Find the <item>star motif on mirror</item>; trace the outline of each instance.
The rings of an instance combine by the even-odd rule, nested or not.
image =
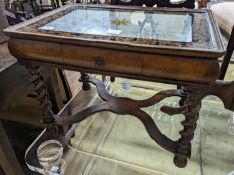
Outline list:
[[[127,25],[131,22],[130,21],[124,18],[123,19],[117,18],[111,21],[111,23],[118,25]]]

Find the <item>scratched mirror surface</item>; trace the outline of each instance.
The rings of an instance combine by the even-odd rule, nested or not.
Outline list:
[[[179,10],[175,11],[169,9],[147,8],[127,7],[123,9],[115,7],[105,6],[71,5],[52,13],[44,18],[36,21],[19,29],[19,31],[24,32],[43,34],[57,36],[80,39],[105,41],[130,43],[131,44],[153,45],[157,45],[177,47],[187,47],[197,49],[219,50],[220,46],[219,36],[217,36],[217,30],[209,11],[203,10],[198,11],[194,10]]]
[[[162,40],[184,42],[192,42],[192,16],[188,14],[157,14],[149,13],[142,11],[127,12],[121,11],[106,11],[104,10],[100,11],[88,9],[79,9],[81,10],[76,10],[57,19],[39,28],[43,30],[51,30],[65,32],[73,32],[79,34],[103,35],[108,36],[113,36],[126,37],[140,39],[147,39]]]

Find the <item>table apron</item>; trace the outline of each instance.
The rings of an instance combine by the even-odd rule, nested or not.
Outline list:
[[[216,80],[219,73],[219,65],[218,60],[214,59],[198,58],[169,55],[149,54],[151,53],[131,52],[127,51],[84,46],[55,43],[39,41],[18,39],[9,39],[9,49],[12,55],[19,59],[24,60],[24,62],[31,61],[48,63],[64,67],[74,67],[102,72],[105,74],[112,72],[117,75],[126,74],[137,76],[155,78],[166,79],[174,81],[179,81],[195,83],[203,83],[208,84]]]

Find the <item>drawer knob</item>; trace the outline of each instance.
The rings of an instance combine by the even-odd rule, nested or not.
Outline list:
[[[99,57],[95,57],[94,61],[95,59],[95,66],[100,67],[104,65],[105,63],[103,58]]]

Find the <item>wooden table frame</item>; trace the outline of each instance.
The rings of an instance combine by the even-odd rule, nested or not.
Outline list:
[[[220,37],[220,33],[216,25],[210,12],[206,10],[166,9],[144,8],[144,10],[149,11],[157,10],[165,12],[169,11],[174,12],[189,12],[206,13],[209,19],[208,23],[209,27],[213,29],[212,37],[216,42],[217,48],[212,50],[203,48],[188,48],[168,46],[166,47],[158,45],[126,44],[122,42],[103,41],[96,39],[94,43],[92,39],[73,38],[69,36],[55,36],[48,34],[37,34],[30,32],[26,32],[19,29],[57,13],[69,7],[66,6],[5,30],[6,34],[12,38],[9,41],[9,49],[13,55],[17,58],[20,63],[26,66],[32,76],[31,80],[36,88],[33,90],[37,92],[44,118],[43,122],[47,127],[47,131],[59,134],[60,128],[58,127],[80,122],[96,112],[107,111],[122,115],[132,115],[139,119],[145,127],[150,137],[162,147],[174,154],[174,162],[177,167],[185,167],[187,164],[187,159],[191,157],[191,142],[194,136],[194,132],[196,128],[196,122],[199,116],[199,111],[201,107],[201,100],[208,95],[217,95],[222,99],[227,109],[234,109],[234,103],[230,95],[234,95],[233,90],[227,91],[226,89],[233,89],[234,83],[226,83],[222,81],[216,81],[219,73],[219,67],[218,58],[224,54],[224,48]],[[99,95],[105,102],[104,104],[92,106],[76,114],[60,116],[53,114],[50,99],[45,85],[39,71],[39,66],[50,66],[79,71],[81,72],[81,76],[80,81],[83,81],[83,90],[89,90],[90,83],[96,86]],[[140,101],[134,100],[127,98],[114,97],[107,93],[103,82],[97,79],[89,77],[87,73],[94,73],[116,77],[120,77],[157,82],[177,84],[179,88],[174,90],[167,90],[160,92],[148,99]],[[172,96],[177,96],[181,98],[180,103],[180,107],[176,108],[165,106],[161,107],[161,111],[170,115],[182,114],[186,117],[181,123],[184,128],[179,132],[180,138],[176,141],[171,140],[160,132],[155,123],[150,116],[141,109],[159,102],[165,98]],[[159,66],[167,65],[167,67],[172,67],[177,64],[181,63],[181,72],[175,72],[171,69],[156,76],[152,76],[152,70],[158,71],[159,67],[151,67],[151,72],[146,69],[146,74],[137,73],[138,70],[130,66],[128,70],[113,67],[119,63],[109,63],[108,61],[117,57],[120,64],[123,64],[120,58],[127,54],[133,58],[139,54],[139,59],[148,60],[140,66],[153,65],[156,58]],[[95,49],[105,54],[103,58],[97,55],[91,55],[92,66],[88,67],[86,64],[76,65],[80,57],[80,53],[74,54],[77,49],[84,49],[81,56],[90,60],[88,53],[96,52]],[[126,9],[131,10],[142,10],[142,7],[100,6],[89,5],[86,7],[97,8],[113,8],[122,10]],[[199,65],[199,70],[192,70],[193,67],[188,65]],[[106,62],[111,65],[111,69],[106,67]],[[52,50],[47,53],[48,48]],[[60,53],[65,54],[61,57]],[[153,63],[151,57],[153,57]]]

